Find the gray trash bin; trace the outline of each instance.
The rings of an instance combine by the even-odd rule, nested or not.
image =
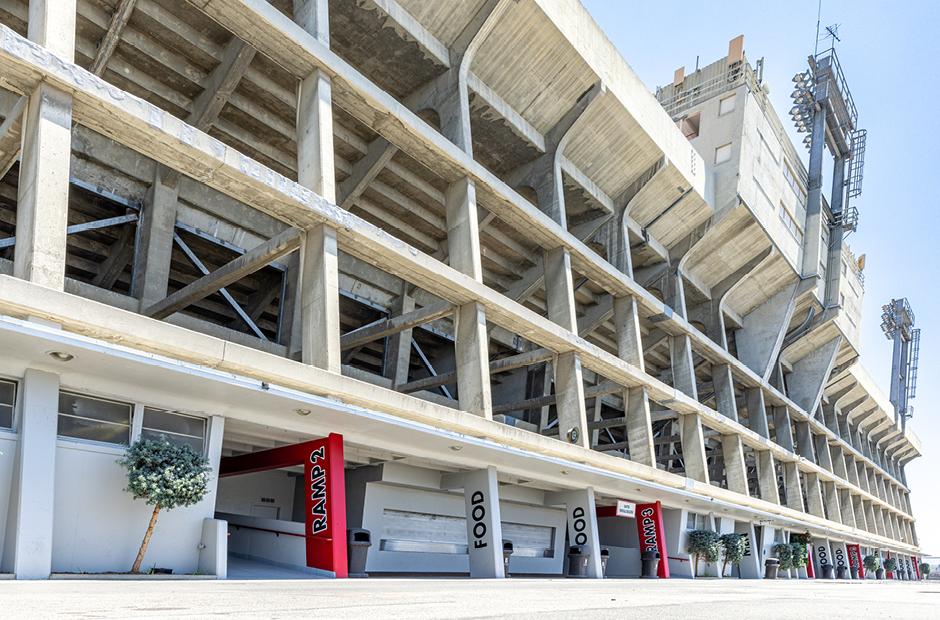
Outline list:
[[[765,561],[765,572],[764,579],[777,579],[779,568],[779,559],[775,558],[767,558]]]
[[[569,548],[568,559],[569,557],[568,573],[567,577],[576,578],[587,578],[588,563],[590,558],[590,554],[584,552],[583,546],[579,545],[574,545]]]
[[[606,579],[608,560],[609,562],[610,553],[609,549],[603,548],[605,549],[601,549],[600,554],[602,569],[602,576]]]
[[[512,541],[504,539],[503,542],[504,575],[506,577],[510,576],[509,570],[510,560],[510,556],[513,554],[514,548]]]
[[[349,578],[364,578],[369,576],[365,571],[368,551],[371,546],[371,534],[369,530],[361,529],[347,529],[348,567]]]
[[[658,579],[658,569],[660,560],[661,560],[659,552],[655,550],[648,550],[641,553],[641,578],[652,579]]]

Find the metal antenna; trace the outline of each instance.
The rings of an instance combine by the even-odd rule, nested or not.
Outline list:
[[[813,56],[815,57],[818,52],[819,32],[820,31],[821,15],[822,0],[818,0],[817,20],[816,29],[816,33],[814,47],[814,52]]]

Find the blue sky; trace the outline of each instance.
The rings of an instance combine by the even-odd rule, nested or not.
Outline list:
[[[864,311],[861,342],[862,362],[887,394],[890,377],[892,348],[880,330],[881,305],[896,297],[908,297],[922,332],[919,385],[911,425],[922,441],[925,455],[908,465],[907,472],[920,542],[925,551],[940,555],[940,533],[937,529],[940,498],[933,487],[940,468],[940,423],[934,408],[940,393],[940,294],[937,290],[937,249],[940,244],[940,217],[937,213],[940,155],[940,97],[935,60],[940,57],[940,2],[922,1],[896,2],[823,0],[821,25],[839,24],[840,43],[835,44],[859,112],[859,126],[868,130],[863,194],[852,202],[860,211],[859,230],[847,239],[855,254],[867,254]],[[700,56],[701,67],[725,55],[729,39],[744,33],[746,54],[751,62],[765,57],[765,80],[769,82],[774,106],[789,125],[791,77],[806,67],[806,59],[814,49],[817,12],[817,0],[789,0],[785,2],[666,0],[639,3],[622,0],[581,0],[650,90],[671,81],[674,69],[684,65],[689,73]]]

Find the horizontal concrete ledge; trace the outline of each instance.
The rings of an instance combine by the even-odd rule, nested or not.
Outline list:
[[[13,580],[16,576],[10,573],[0,573],[0,580]]]
[[[104,581],[182,581],[195,580],[202,581],[220,579],[215,575],[183,574],[141,574],[119,573],[53,573],[49,576],[51,580],[81,580]],[[1,574],[0,579],[5,578]]]

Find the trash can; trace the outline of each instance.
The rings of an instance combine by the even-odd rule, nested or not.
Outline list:
[[[504,575],[506,577],[510,576],[509,570],[510,560],[510,556],[513,554],[514,548],[512,541],[504,539],[503,542]]]
[[[777,579],[779,568],[780,563],[779,559],[773,558],[769,558],[765,560],[765,572],[764,579]]]
[[[641,578],[652,579],[658,579],[658,567],[661,557],[658,551],[654,550],[649,550],[641,553]]]
[[[590,558],[590,554],[586,553],[581,545],[574,545],[569,548],[568,559],[569,557],[568,573],[567,577],[576,578],[587,578],[588,563]]]
[[[836,567],[836,578],[841,580],[846,579],[847,571],[847,567],[841,565]]]
[[[833,579],[833,566],[830,564],[825,564],[822,566],[823,576],[824,579]]]
[[[850,575],[852,580],[857,580],[859,577],[858,572],[858,568],[854,566],[850,566]]]
[[[368,551],[371,546],[371,534],[369,530],[361,529],[348,529],[347,534],[348,562],[348,574],[350,578],[364,578],[369,576],[365,571]]]
[[[603,548],[605,549],[601,549],[600,554],[602,569],[602,576],[606,579],[607,567],[608,563],[610,554],[609,549]]]

